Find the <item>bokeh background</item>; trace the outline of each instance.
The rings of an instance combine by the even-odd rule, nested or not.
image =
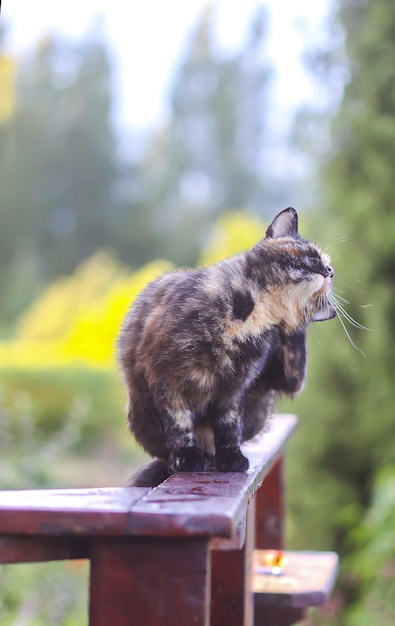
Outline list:
[[[342,568],[333,601],[308,622],[336,626],[392,626],[395,622],[395,452],[394,437],[395,234],[394,187],[395,151],[395,5],[392,0],[258,1],[123,2],[2,0],[0,32],[0,489],[122,485],[144,458],[129,436],[124,423],[124,396],[114,356],[115,338],[127,307],[146,282],[173,266],[211,263],[255,244],[276,212],[292,204],[300,213],[301,231],[330,251],[336,274],[335,289],[346,311],[342,318],[309,329],[309,378],[301,396],[281,408],[300,414],[300,427],[287,457],[288,543],[293,548],[338,550]],[[86,625],[87,566],[83,561],[54,564],[0,567],[0,624],[5,626]],[[366,328],[356,329],[350,317]]]

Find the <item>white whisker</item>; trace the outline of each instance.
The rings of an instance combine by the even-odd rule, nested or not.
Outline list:
[[[336,300],[335,294],[333,292],[328,294],[328,299],[335,309],[338,315],[338,318],[341,325],[346,336],[352,345],[360,354],[366,358],[366,356],[360,348],[355,344],[350,335],[342,318],[344,317],[349,323],[356,327],[362,329],[366,328],[360,324],[353,319],[345,310],[343,306]]]
[[[350,304],[349,300],[348,300],[332,290],[332,294],[337,300],[341,300],[343,302],[347,304]]]
[[[338,299],[339,297],[335,294],[331,292],[331,302],[337,310],[340,310],[346,320],[352,325],[357,328],[365,330],[373,331],[373,329],[367,327],[354,320],[351,316],[345,309]],[[339,298],[346,302],[343,298]]]
[[[360,354],[366,358],[366,356],[363,352],[353,341],[341,317],[341,315],[338,315],[339,322],[340,322],[347,337],[351,344]]]

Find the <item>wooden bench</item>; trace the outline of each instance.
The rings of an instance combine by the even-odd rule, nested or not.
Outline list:
[[[283,550],[283,456],[285,444],[297,425],[296,416],[284,415],[273,418],[270,430],[257,441],[244,447],[251,468],[244,474],[205,473],[175,474],[155,488],[114,488],[70,490],[0,491],[0,563],[16,563],[85,558],[90,560],[90,593],[89,626],[129,626],[133,623],[148,626],[236,626],[257,624],[277,626],[292,624],[302,616],[304,607],[324,602],[331,590],[337,563],[335,554],[323,573],[322,559],[328,555],[299,555],[299,566],[293,561],[298,555],[287,555],[293,564],[287,575],[287,564],[280,574],[260,569],[259,561],[265,555],[254,548]],[[297,567],[311,573],[307,588]],[[295,591],[295,580],[300,583]],[[315,583],[314,569],[318,572]]]

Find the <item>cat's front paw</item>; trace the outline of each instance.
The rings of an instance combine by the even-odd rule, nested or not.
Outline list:
[[[174,472],[199,472],[206,471],[208,466],[208,461],[206,455],[196,447],[189,447],[185,448],[182,448],[176,452],[170,462],[170,469]]]
[[[249,467],[249,462],[247,458],[243,455],[239,449],[229,449],[227,450],[219,451],[215,458],[215,465],[217,470],[221,472],[242,472],[246,471]]]

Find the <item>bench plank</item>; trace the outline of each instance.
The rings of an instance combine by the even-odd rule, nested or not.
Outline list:
[[[133,504],[145,495],[150,490],[143,488],[104,488],[102,489],[53,489],[18,491],[0,491],[0,535],[32,535],[36,536],[77,535],[120,535],[127,534],[130,514]]]
[[[285,551],[286,562],[281,575],[275,575],[260,573],[260,566],[264,561],[265,551],[256,550],[254,555],[253,588],[256,606],[273,605],[283,607],[301,608],[321,605],[328,600],[334,585],[338,568],[338,555],[333,552],[301,552]]]
[[[293,415],[281,415],[272,419],[271,428],[254,441],[243,446],[243,451],[250,461],[249,471],[242,473],[203,473],[175,474],[158,486],[150,491],[134,505],[130,528],[133,534],[172,536],[189,536],[194,535],[224,537],[234,537],[240,524],[245,516],[248,501],[258,488],[282,453],[286,442],[297,426],[297,418]]]
[[[244,453],[249,457],[250,467],[246,473],[203,473],[175,474],[154,489],[138,488],[116,488],[72,490],[0,491],[0,535],[73,536],[155,536],[168,537],[197,536],[233,538],[243,520],[248,502],[281,454],[285,444],[297,425],[297,418],[292,415],[281,415],[272,419],[271,428],[255,441],[244,446]]]
[[[50,561],[59,560],[84,559],[89,558],[89,542],[84,538],[73,538],[43,537],[9,536],[7,537],[0,537],[0,564],[25,563]]]

